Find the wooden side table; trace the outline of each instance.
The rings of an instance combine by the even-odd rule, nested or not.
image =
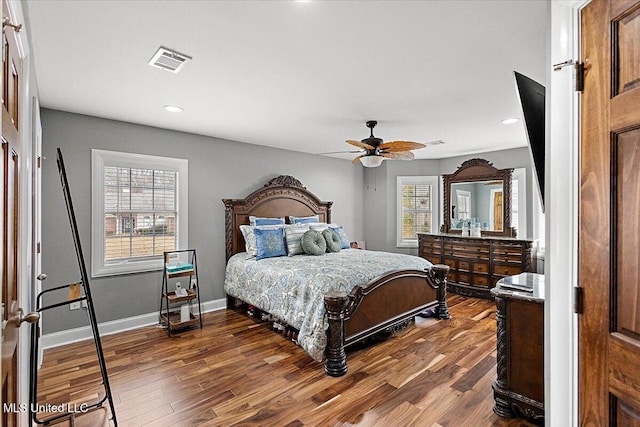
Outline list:
[[[494,412],[504,418],[525,417],[539,424],[544,421],[544,276],[536,273],[522,273],[517,275],[505,277],[498,281],[496,287],[490,290],[496,301],[497,335],[497,379],[493,385],[495,405]]]

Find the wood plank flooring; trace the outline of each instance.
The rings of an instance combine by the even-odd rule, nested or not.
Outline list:
[[[493,413],[492,384],[496,376],[495,303],[449,294],[451,320],[417,319],[415,324],[389,339],[348,352],[348,374],[338,379],[325,375],[322,364],[313,361],[301,348],[269,329],[267,323],[259,323],[243,314],[228,310],[204,314],[204,329],[190,330],[169,338],[162,328],[148,327],[103,337],[102,340],[119,426],[307,426],[533,426],[522,419],[504,420]],[[93,341],[86,341],[45,351],[43,364],[39,374],[39,404],[95,402],[103,391]],[[106,401],[104,407],[75,417],[76,426],[108,426],[110,417]]]

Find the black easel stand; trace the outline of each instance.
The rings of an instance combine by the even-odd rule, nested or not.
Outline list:
[[[47,425],[58,422],[63,419],[69,419],[72,426],[74,425],[75,416],[100,407],[108,400],[113,424],[117,427],[117,420],[107,373],[106,366],[91,294],[90,287],[82,250],[68,182],[60,148],[57,148],[57,163],[68,214],[77,256],[81,278],[79,282],[44,290],[38,294],[36,305],[37,313],[76,302],[86,301],[88,313],[101,372],[103,384],[105,391],[105,396],[97,402],[69,405],[66,410],[44,420],[37,419],[38,408],[43,405],[37,403],[37,385],[38,351],[39,330],[37,322],[31,325],[30,406],[30,418],[32,423]],[[74,298],[69,298],[65,301],[45,306],[41,306],[43,295],[52,292],[75,286],[81,286],[85,294]]]

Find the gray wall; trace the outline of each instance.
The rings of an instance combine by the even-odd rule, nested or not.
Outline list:
[[[538,197],[536,190],[532,185],[533,181],[532,166],[528,147],[505,150],[434,160],[386,161],[378,168],[364,169],[364,204],[365,208],[364,227],[364,235],[366,239],[367,249],[414,254],[418,254],[415,248],[397,248],[396,228],[397,207],[396,200],[396,184],[398,176],[437,176],[454,173],[463,162],[472,158],[482,158],[492,162],[494,167],[499,169],[510,168],[523,168],[527,170],[526,176],[527,224],[528,236],[518,236],[522,238],[531,238],[533,227],[533,196]],[[439,215],[442,224],[442,206],[440,206]]]
[[[91,200],[91,148],[189,159],[189,247],[197,249],[202,301],[224,298],[223,289],[225,262],[223,198],[242,198],[262,186],[270,179],[281,174],[293,175],[322,200],[333,201],[332,220],[343,225],[352,240],[363,240],[363,168],[353,166],[349,161],[172,131],[46,109],[42,109],[44,163],[43,167],[42,200],[43,206],[42,269],[48,276],[44,289],[77,281],[80,277],[55,159],[57,146],[62,150],[77,220],[86,265],[90,266],[91,246],[90,230]],[[91,288],[98,321],[105,322],[158,311],[161,282],[161,271],[91,279]],[[88,325],[85,310],[69,311],[67,307],[46,312],[43,318],[43,331],[49,333]]]

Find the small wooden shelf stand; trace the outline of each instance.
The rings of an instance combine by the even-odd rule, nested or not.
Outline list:
[[[169,336],[174,332],[198,325],[202,330],[202,318],[196,255],[196,249],[188,249],[186,250],[180,250],[164,252],[164,263],[162,283],[162,289],[160,301],[159,320],[160,325],[164,326]],[[178,278],[188,278],[188,282],[186,287],[187,295],[181,296],[176,296],[175,286]],[[190,319],[186,321],[181,321],[180,307],[179,305],[189,304]],[[187,269],[175,271],[171,271],[169,267],[173,262],[178,262],[184,264],[189,264],[191,267]],[[196,308],[198,313],[193,313]]]

